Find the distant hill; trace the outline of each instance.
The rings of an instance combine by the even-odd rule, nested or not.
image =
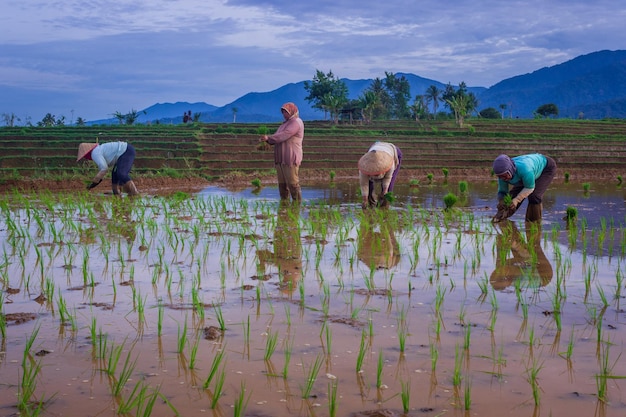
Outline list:
[[[626,118],[626,51],[611,51],[605,50],[581,56],[561,64],[540,69],[531,73],[517,76],[504,80],[490,87],[467,87],[477,96],[479,103],[478,111],[491,106],[499,110],[502,104],[506,105],[507,117],[532,118],[535,110],[542,104],[553,103],[558,106],[561,118]],[[270,92],[251,92],[224,106],[219,107],[204,103],[158,103],[143,110],[137,122],[181,123],[184,112],[191,110],[193,114],[201,112],[201,122],[226,123],[280,122],[282,118],[279,109],[284,102],[292,101],[298,105],[303,120],[323,120],[325,115],[321,111],[312,108],[305,98],[308,94],[302,82],[290,83]],[[395,73],[406,77],[410,85],[412,98],[425,92],[429,86],[434,85],[443,90],[447,84],[408,73]],[[351,80],[342,78],[348,88],[350,99],[356,99],[372,84],[372,79]],[[119,123],[116,119],[91,121],[87,124],[100,124]]]
[[[499,109],[500,104],[506,104],[511,111],[514,117],[527,118],[532,117],[534,112],[541,104],[554,103],[559,109],[559,117],[570,118],[577,118],[582,111],[584,118],[626,118],[626,51],[611,51],[605,50],[584,55],[555,66],[543,68],[532,73],[518,76],[501,81],[479,95],[480,108],[491,107]]]

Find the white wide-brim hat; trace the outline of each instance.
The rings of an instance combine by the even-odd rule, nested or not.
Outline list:
[[[368,152],[359,159],[358,166],[360,172],[369,176],[376,176],[381,175],[390,170],[393,164],[393,157],[386,152],[373,150]]]

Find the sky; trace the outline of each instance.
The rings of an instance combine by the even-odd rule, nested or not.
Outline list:
[[[86,120],[109,118],[114,113],[141,110],[156,103],[201,102],[224,107],[246,93],[272,91],[284,85],[312,79],[316,71],[331,72],[338,78],[359,79],[385,78],[385,72],[413,74],[444,83],[489,87],[501,80],[558,64],[595,51],[626,49],[626,37],[622,36],[626,19],[626,2],[611,0],[386,0],[317,0],[313,1],[219,0],[0,0],[0,115],[11,115],[34,124],[49,113],[71,122],[80,117]]]

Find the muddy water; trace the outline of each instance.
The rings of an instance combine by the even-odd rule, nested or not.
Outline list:
[[[493,184],[472,184],[453,212],[444,212],[442,196],[457,184],[396,188],[397,201],[391,210],[362,214],[351,183],[304,189],[305,202],[299,207],[277,205],[277,189],[245,190],[206,189],[190,198],[158,196],[119,201],[104,196],[83,201],[69,196],[34,196],[27,200],[3,199],[0,229],[3,241],[0,266],[4,325],[0,359],[0,415],[17,415],[21,397],[28,409],[43,401],[41,415],[115,416],[126,406],[125,415],[147,415],[151,396],[157,393],[152,415],[236,415],[235,404],[243,402],[246,415],[338,415],[403,415],[403,393],[410,415],[575,415],[622,416],[626,411],[621,377],[626,375],[622,354],[625,342],[623,301],[626,246],[624,189],[613,184],[595,185],[586,194],[580,184],[561,184],[546,194],[542,229],[525,226],[522,211],[507,222],[493,226]],[[579,218],[569,225],[562,219],[568,206],[577,207]]]

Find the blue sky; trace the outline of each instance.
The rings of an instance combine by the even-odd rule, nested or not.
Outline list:
[[[80,116],[87,120],[107,118],[117,111],[141,110],[155,103],[186,101],[223,106],[249,92],[268,92],[285,84],[311,79],[317,69],[350,79],[384,78],[384,72],[405,72],[446,83],[488,87],[504,79],[564,62],[577,56],[601,50],[626,49],[626,38],[622,35],[626,18],[626,3],[610,0],[529,0],[525,1],[459,0],[410,0],[392,1],[350,0],[283,1],[247,0],[88,0],[55,2],[35,0],[0,0],[0,114],[12,114],[35,123],[49,112],[70,122]]]

